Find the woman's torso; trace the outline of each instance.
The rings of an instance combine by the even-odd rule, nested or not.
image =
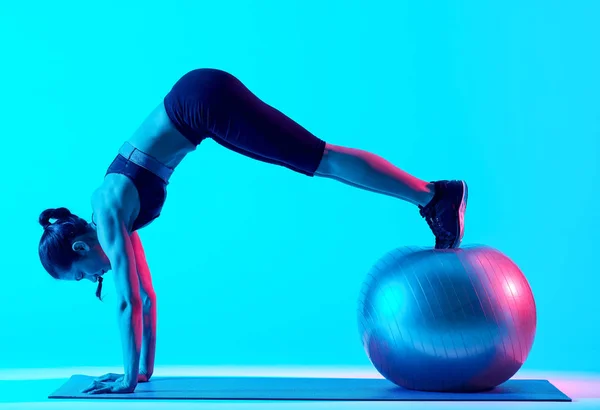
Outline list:
[[[183,136],[176,130],[166,114],[163,103],[156,107],[137,129],[127,142],[140,151],[152,157],[169,168],[175,169],[187,154],[195,150],[196,146]],[[136,179],[130,174],[109,171],[106,175],[103,182],[92,195],[92,203],[93,213],[97,214],[109,208],[119,207],[118,211],[130,232],[148,223],[138,221],[138,216],[147,216],[139,214],[146,210],[141,208],[146,204],[141,204],[145,196],[160,202],[163,198],[158,198],[160,192],[154,194],[143,187],[136,186]],[[157,215],[145,219],[154,219]]]
[[[175,128],[166,113],[163,102],[160,103],[142,123],[134,133],[128,140],[129,143],[141,151],[153,157],[166,166],[173,169],[182,161],[185,156],[197,148]]]

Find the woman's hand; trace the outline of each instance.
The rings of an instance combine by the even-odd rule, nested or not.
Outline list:
[[[121,379],[121,381],[113,381],[101,382],[97,380],[94,380],[91,385],[82,391],[82,393],[97,394],[104,394],[108,393],[121,394],[133,393],[135,386],[126,386]]]
[[[135,388],[129,388],[123,384],[124,376],[123,374],[108,373],[95,379],[87,388],[81,391],[83,393],[95,394],[110,393],[129,393],[133,392]],[[138,373],[138,383],[144,383],[149,381],[150,377],[146,374]]]

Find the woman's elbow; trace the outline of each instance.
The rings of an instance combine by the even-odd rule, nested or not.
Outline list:
[[[144,311],[148,311],[155,307],[156,305],[156,297],[155,293],[150,293],[152,294],[144,294],[142,297],[142,306]]]
[[[119,307],[119,311],[124,312],[135,312],[143,308],[143,300],[139,298],[123,298],[119,301],[118,305]]]

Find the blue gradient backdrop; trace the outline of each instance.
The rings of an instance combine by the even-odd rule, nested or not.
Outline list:
[[[36,220],[43,208],[62,206],[89,218],[89,199],[118,148],[182,74],[195,67],[216,67],[233,72],[259,96],[329,142],[375,151],[422,179],[465,178],[471,187],[465,243],[484,243],[502,250],[523,268],[536,295],[539,317],[538,335],[525,369],[600,370],[598,234],[600,96],[600,59],[598,51],[600,3],[593,1],[424,2],[332,1],[112,1],[4,2],[0,5],[0,106],[2,146],[0,320],[0,367],[118,366],[122,363],[111,280],[106,281],[106,303],[95,300],[93,283],[57,283],[42,270],[36,250],[42,230]],[[379,256],[399,245],[430,245],[433,239],[416,209],[400,201],[249,160],[207,141],[180,166],[173,178],[163,216],[142,233],[158,296],[157,365],[368,365],[356,330],[356,303],[363,276]]]

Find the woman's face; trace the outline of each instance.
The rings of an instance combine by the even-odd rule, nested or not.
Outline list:
[[[71,269],[65,273],[65,279],[79,281],[86,279],[96,283],[99,277],[103,276],[110,268],[110,265],[107,265],[103,259],[94,255],[88,255],[90,256],[85,256],[72,264]]]
[[[96,283],[99,277],[103,276],[111,268],[109,260],[103,251],[96,238],[87,237],[76,240],[72,246],[74,251],[78,253],[80,257],[77,261],[72,264],[69,270],[61,273],[61,279],[80,281],[86,279]]]

